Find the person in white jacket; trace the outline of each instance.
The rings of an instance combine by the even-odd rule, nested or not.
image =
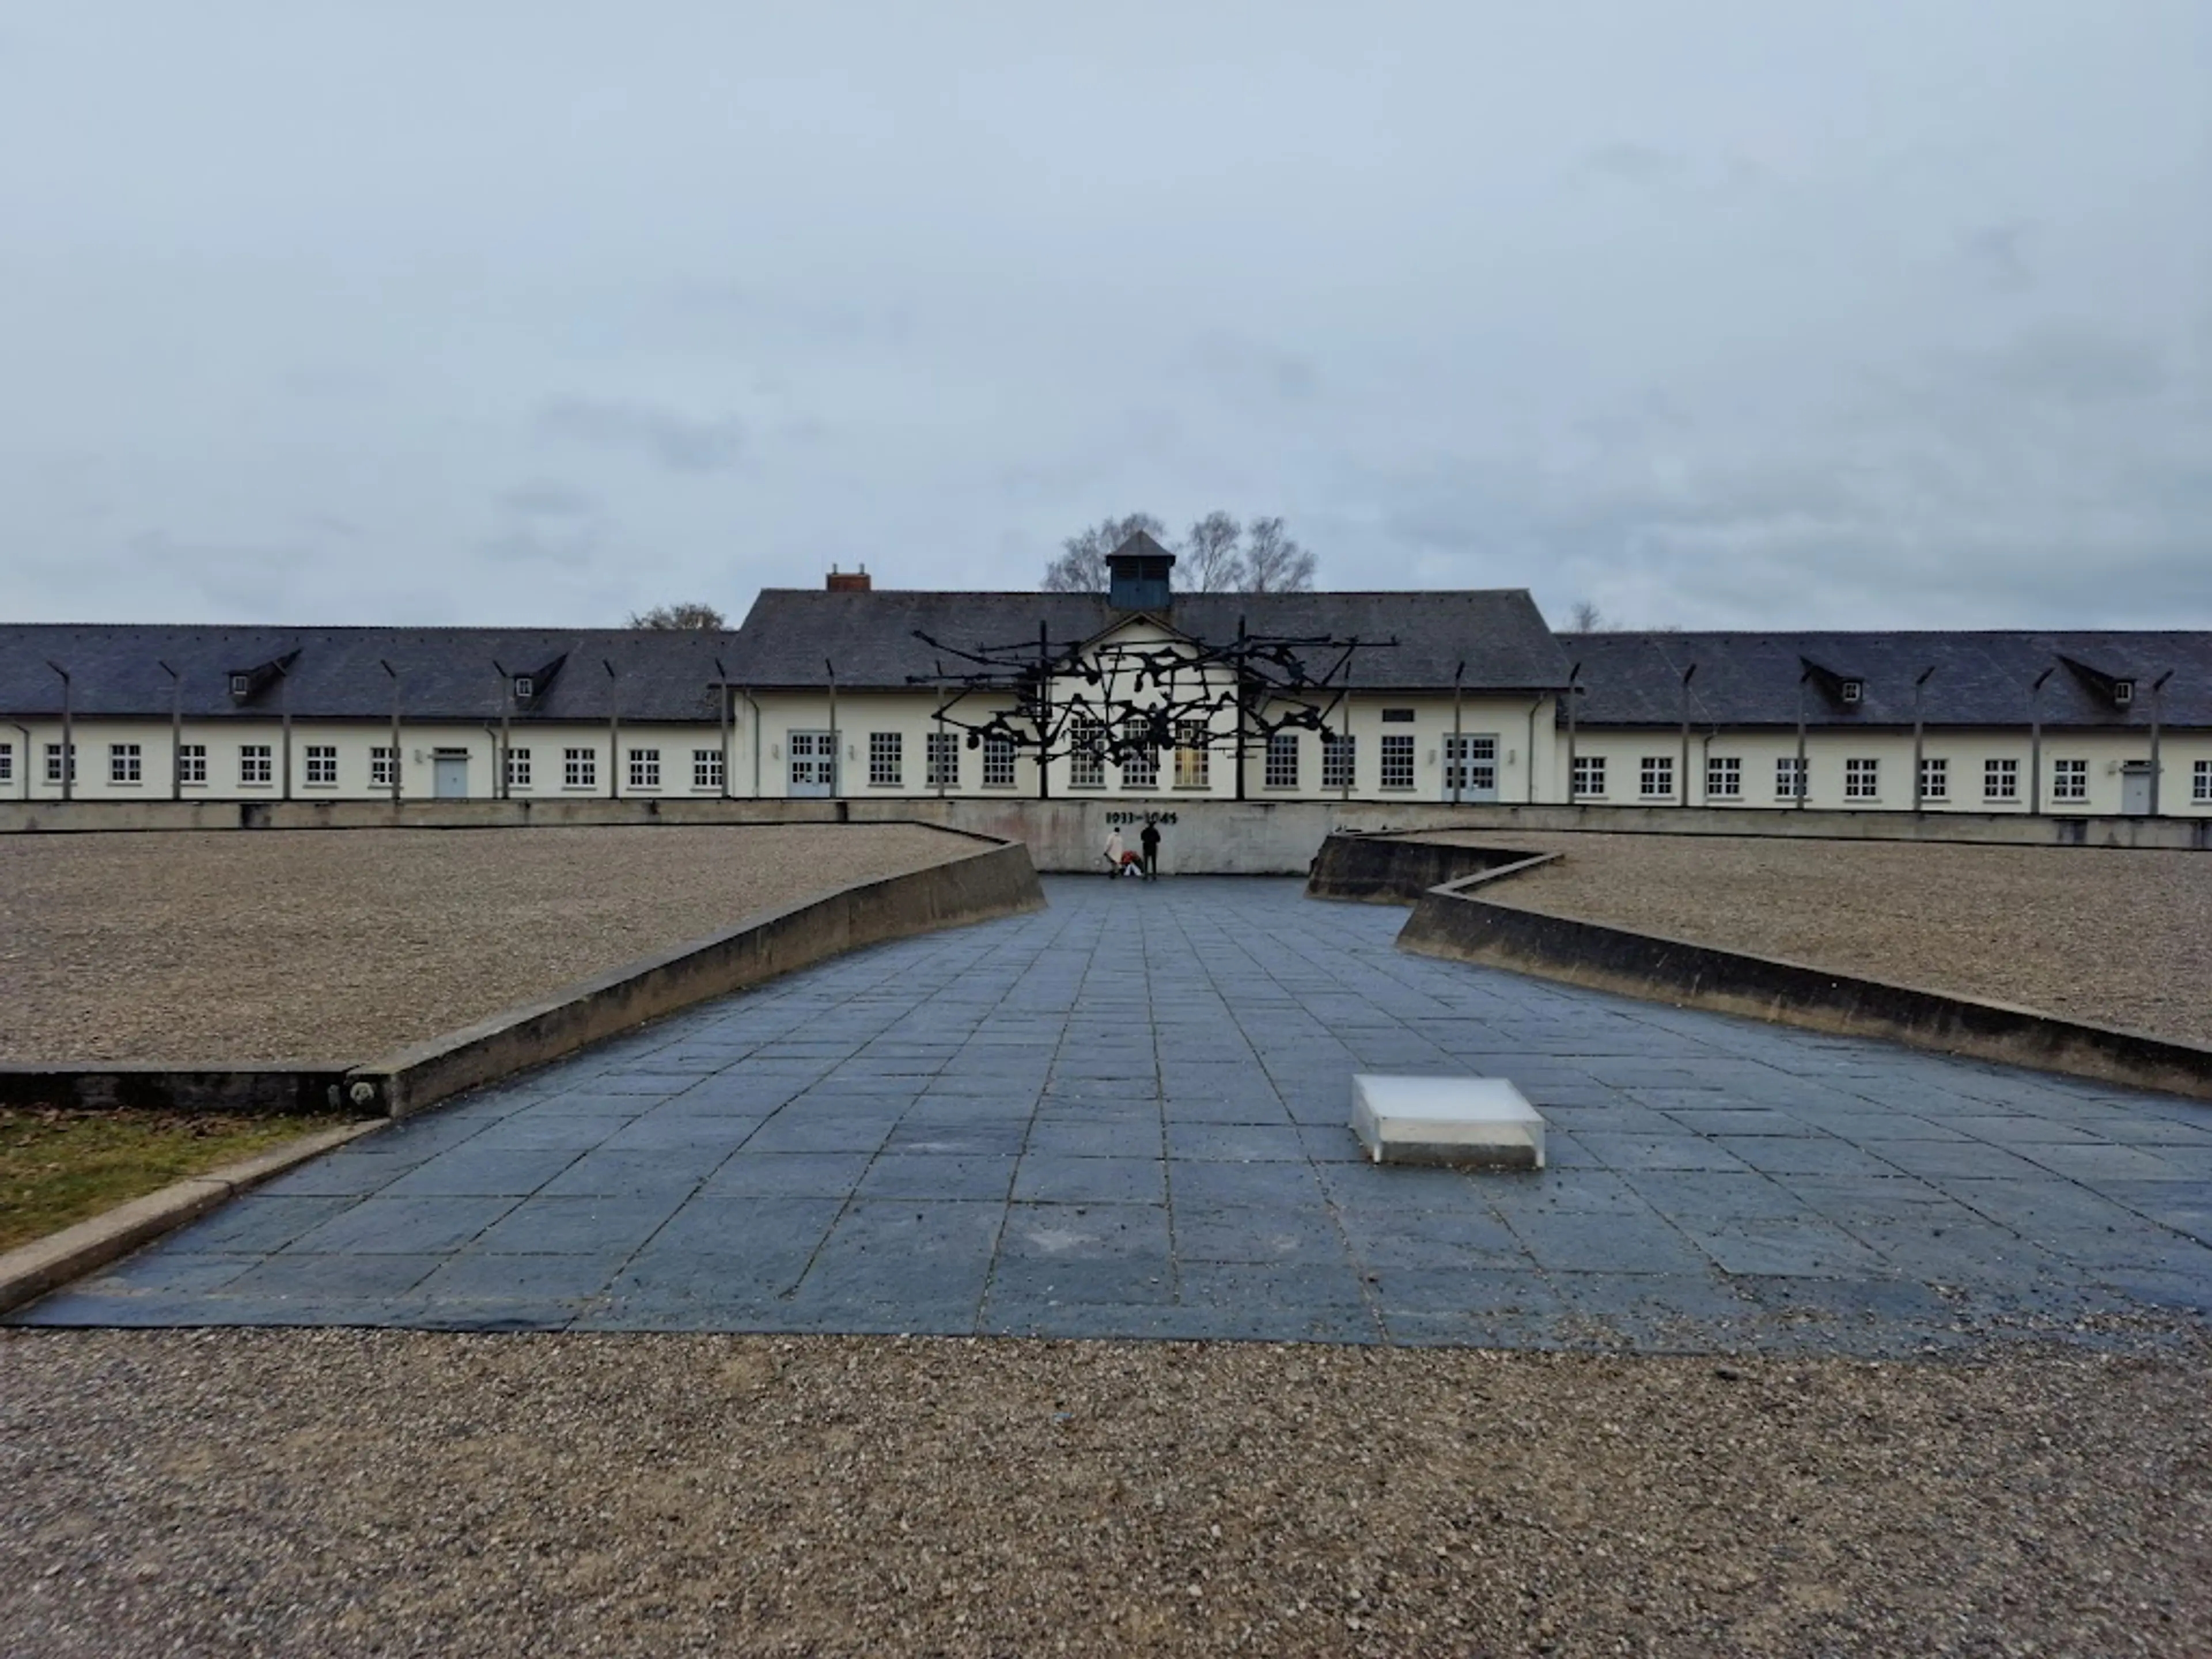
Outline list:
[[[1103,855],[1109,866],[1109,876],[1119,877],[1122,874],[1126,856],[1126,851],[1120,829],[1116,827],[1111,830]]]

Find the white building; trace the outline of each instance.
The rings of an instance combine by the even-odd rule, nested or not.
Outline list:
[[[715,633],[544,629],[0,625],[0,799],[981,798],[1559,803],[1610,805],[2212,816],[2212,632],[1686,634],[1553,635],[1525,591],[1175,594],[1171,556],[1141,537],[1115,556],[1112,591],[1097,595],[874,590],[865,577],[832,576],[826,589],[763,591],[739,629]]]

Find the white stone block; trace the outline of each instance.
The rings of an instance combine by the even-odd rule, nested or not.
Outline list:
[[[1501,1079],[1365,1075],[1354,1076],[1352,1127],[1374,1162],[1540,1170],[1545,1164],[1545,1121],[1508,1080]]]

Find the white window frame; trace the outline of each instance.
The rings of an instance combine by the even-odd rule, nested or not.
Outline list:
[[[115,786],[131,786],[143,782],[143,752],[141,744],[135,742],[112,743],[108,745],[109,783]]]
[[[1388,732],[1382,735],[1379,753],[1378,789],[1393,792],[1410,791],[1417,787],[1417,758],[1415,733]]]
[[[1103,789],[1106,785],[1104,750],[1107,732],[1105,724],[1094,717],[1077,716],[1069,722],[1068,768],[1068,787],[1072,789]]]
[[[14,753],[12,743],[0,741],[0,784],[12,783],[14,777]]]
[[[1675,795],[1674,784],[1675,757],[1669,755],[1647,755],[1639,757],[1639,799],[1672,799]]]
[[[2212,760],[2200,759],[2193,762],[2191,800],[2193,804],[2212,804]]]
[[[1210,789],[1210,729],[1205,721],[1178,721],[1176,732],[1174,787],[1178,790],[1197,791]]]
[[[632,747],[627,752],[628,787],[632,791],[657,790],[660,787],[661,750],[657,747]]]
[[[1322,739],[1321,787],[1326,790],[1348,791],[1356,787],[1358,747],[1357,733],[1324,732]]]
[[[394,749],[386,745],[373,745],[369,751],[369,784],[372,788],[389,790],[392,783]]]
[[[1268,734],[1263,763],[1263,787],[1271,789],[1297,790],[1299,787],[1302,745],[1297,732],[1291,731],[1279,731]]]
[[[903,733],[894,732],[871,732],[868,741],[868,783],[871,787],[902,787],[903,763]]]
[[[337,750],[335,744],[310,744],[303,746],[304,787],[335,787],[338,782],[337,768]]]
[[[2053,801],[2086,801],[2088,797],[2088,761],[2085,758],[2065,757],[2053,759],[2051,778],[2051,798]]]
[[[957,788],[959,785],[960,738],[956,732],[932,732],[926,738],[926,768],[928,787]]]
[[[589,747],[568,747],[563,751],[563,789],[596,789],[596,750]]]
[[[982,786],[987,788],[1012,788],[1016,787],[1016,765],[1017,746],[1011,738],[986,733],[981,740],[982,768]]]
[[[693,787],[696,790],[720,793],[724,788],[726,774],[726,757],[720,748],[695,748],[692,754],[693,771]]]
[[[1742,759],[1739,757],[1709,757],[1706,763],[1705,796],[1710,800],[1742,799]]]
[[[1604,799],[1607,790],[1607,757],[1602,755],[1578,754],[1574,758],[1571,784],[1571,795],[1574,799]]]
[[[1159,755],[1157,748],[1151,741],[1151,724],[1143,715],[1128,716],[1124,726],[1124,749],[1119,768],[1121,787],[1125,790],[1156,791],[1159,786]]]
[[[1923,757],[1920,768],[1920,793],[1923,800],[1948,800],[1948,757]]]
[[[510,793],[518,789],[528,790],[532,787],[533,757],[530,746],[509,746],[506,751],[506,787]]]
[[[179,784],[183,786],[204,786],[207,782],[207,748],[204,743],[187,743],[179,746],[177,759]]]
[[[1986,801],[2017,802],[2020,799],[2020,780],[2021,763],[2015,758],[1992,757],[1984,759],[1983,798]]]
[[[63,744],[51,741],[45,745],[45,782],[58,785],[64,781]],[[76,781],[76,745],[72,742],[68,745],[67,781],[73,785]]]
[[[273,783],[273,750],[270,744],[242,744],[239,747],[238,766],[240,787],[267,787]]]
[[[1809,758],[1802,759],[1794,754],[1777,757],[1775,773],[1775,792],[1778,800],[1793,801],[1809,798]]]
[[[1844,796],[1847,800],[1871,800],[1879,799],[1880,763],[1878,757],[1846,757],[1844,764]]]

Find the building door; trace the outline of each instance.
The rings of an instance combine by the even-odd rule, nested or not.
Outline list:
[[[787,732],[788,794],[793,797],[828,797],[835,793],[837,746],[836,733],[826,732]]]
[[[2122,813],[2132,816],[2147,816],[2151,811],[2152,770],[2147,763],[2130,763],[2123,768]]]
[[[1469,802],[1496,802],[1498,798],[1498,738],[1492,734],[1447,734],[1444,738],[1444,799],[1448,801]]]
[[[437,751],[434,755],[434,794],[437,799],[466,799],[468,795],[468,758],[465,752]]]

